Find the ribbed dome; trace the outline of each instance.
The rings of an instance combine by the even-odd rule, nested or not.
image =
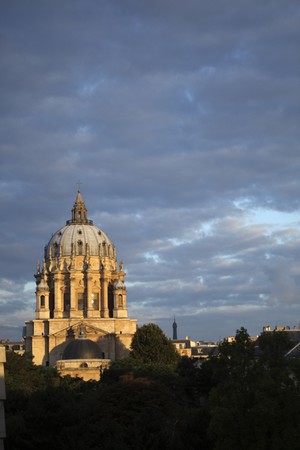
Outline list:
[[[93,221],[88,219],[87,214],[87,210],[80,192],[78,191],[72,211],[72,219],[67,221],[65,226],[59,229],[51,238],[46,247],[46,258],[53,256],[87,255],[87,253],[92,256],[114,256],[114,248],[113,244],[107,235],[99,228],[93,224]]]
[[[67,360],[88,359],[103,359],[102,353],[100,347],[94,342],[89,339],[84,338],[80,338],[70,342],[65,349],[62,356],[62,360]]]
[[[103,253],[105,254],[104,246],[113,248],[113,244],[106,234],[101,229],[94,225],[82,224],[68,224],[57,231],[51,238],[46,248],[46,256],[50,257],[50,249],[52,246],[52,255],[60,254],[62,256],[70,256],[72,253],[86,255],[87,249],[87,243],[88,245],[90,256],[99,255],[100,250],[98,246],[102,246]]]

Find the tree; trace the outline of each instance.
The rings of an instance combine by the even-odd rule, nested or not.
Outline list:
[[[180,358],[173,344],[156,324],[150,323],[138,328],[132,340],[131,347],[130,357],[140,361],[143,363],[156,363],[170,365],[176,365]]]
[[[214,362],[214,374],[216,382],[209,395],[210,420],[209,435],[214,442],[214,450],[239,450],[266,449],[295,448],[300,424],[300,402],[298,373],[288,359],[284,357],[284,352],[288,346],[286,337],[277,333],[262,336],[258,341],[260,352],[256,354],[254,345],[251,341],[246,330],[242,329],[237,331],[235,341],[231,343],[225,342],[219,346],[219,356]]]
[[[251,434],[249,437],[249,409],[252,398],[252,370],[254,354],[254,345],[251,341],[246,329],[242,327],[241,329],[236,331],[235,340],[231,342],[225,341],[219,346],[219,352],[218,357],[214,360],[213,377],[215,384],[210,393],[209,398],[209,403],[211,419],[209,429],[209,435],[214,441],[216,450],[223,450],[241,448],[251,448],[246,446],[245,442],[249,441]]]
[[[204,410],[192,401],[185,388],[186,384],[182,377],[169,365],[161,363],[143,363],[132,357],[115,363],[115,367],[124,372],[123,376],[116,378],[111,382],[87,382],[69,377],[59,377],[53,368],[49,368],[34,366],[30,359],[9,354],[7,368],[9,387],[7,393],[6,410],[7,438],[5,444],[6,450],[34,450],[38,448],[59,450],[76,449],[94,450],[98,449],[151,450],[161,449],[172,450],[192,450],[202,448],[209,450],[211,446],[206,437],[208,422],[208,416]]]
[[[52,367],[46,367],[34,365],[32,361],[31,355],[26,353],[22,356],[10,350],[7,354],[7,359],[5,369],[5,375],[6,387],[8,391],[18,391],[28,396],[33,392],[44,389],[50,385],[57,386],[60,382],[60,377],[57,371]]]
[[[279,367],[286,366],[286,360],[284,356],[287,351],[291,348],[291,342],[287,333],[282,331],[275,331],[269,332],[262,333],[259,337],[257,341],[259,348],[262,353],[260,358],[264,364],[267,364],[270,369],[275,368],[278,374]]]

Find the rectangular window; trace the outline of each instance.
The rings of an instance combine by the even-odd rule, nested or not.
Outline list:
[[[64,311],[69,311],[70,309],[70,296],[69,292],[65,292],[67,293],[64,293]]]
[[[78,293],[78,310],[84,310],[84,293]]]
[[[121,294],[119,294],[118,297],[118,307],[122,308],[123,306],[123,298]]]
[[[99,293],[92,293],[92,306],[93,310],[99,310]]]

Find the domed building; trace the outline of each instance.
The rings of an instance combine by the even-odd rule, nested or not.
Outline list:
[[[69,375],[72,377],[81,377],[84,381],[95,380],[99,380],[102,372],[104,369],[108,368],[111,360],[104,358],[99,345],[86,337],[84,326],[81,326],[80,333],[77,339],[71,339],[65,348],[61,360],[56,361],[56,367],[61,376]]]
[[[57,361],[62,361],[65,356],[70,354],[73,345],[78,349],[81,344],[75,344],[80,336],[80,332],[84,329],[84,335],[94,349],[101,358],[88,358],[114,361],[127,356],[133,335],[136,330],[136,320],[127,317],[125,274],[122,261],[118,266],[116,254],[116,249],[109,237],[87,217],[87,210],[79,189],[72,211],[72,218],[61,228],[53,234],[44,250],[44,261],[41,269],[39,262],[35,273],[36,283],[36,304],[35,319],[27,322],[25,339],[26,351],[32,352],[34,364],[54,366]]]

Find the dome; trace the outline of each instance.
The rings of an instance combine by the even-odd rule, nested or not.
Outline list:
[[[73,254],[79,254],[86,255],[88,247],[90,256],[99,256],[101,251],[102,251],[103,256],[109,255],[110,249],[115,248],[109,238],[101,229],[94,225],[84,224],[67,224],[67,225],[58,230],[51,238],[46,247],[46,258],[50,257],[52,251],[53,256],[59,255],[64,256],[69,256]]]
[[[88,359],[103,359],[102,353],[100,347],[94,342],[89,339],[83,338],[78,338],[80,339],[73,340],[68,344],[64,351],[62,356],[62,360],[67,360]]]
[[[45,254],[46,258],[61,256],[82,255],[84,256],[88,254],[91,256],[108,256],[115,257],[115,252],[114,245],[106,234],[99,228],[93,224],[93,221],[87,218],[87,211],[80,192],[78,191],[77,196],[72,211],[72,219],[67,221],[66,225],[53,234],[45,249]]]

